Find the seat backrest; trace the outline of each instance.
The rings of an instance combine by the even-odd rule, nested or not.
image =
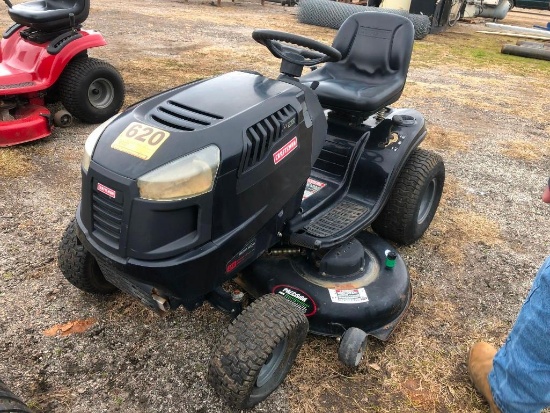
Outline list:
[[[340,51],[343,57],[341,61],[329,63],[301,77],[302,83],[310,87],[316,82],[315,91],[323,107],[339,113],[339,115],[365,118],[398,100],[404,88],[411,58],[414,39],[414,29],[410,20],[400,15],[381,12],[361,12],[350,16],[342,25],[335,37],[332,46]]]
[[[14,22],[39,30],[48,32],[57,30],[70,29],[69,18],[70,13],[74,15],[76,25],[82,24],[88,16],[90,7],[90,0],[34,0],[15,5],[7,11]]]
[[[346,69],[369,76],[369,81],[395,76],[402,77],[404,83],[408,71],[414,39],[414,29],[410,20],[400,15],[376,12],[362,12],[350,16],[343,24],[339,30],[333,42],[333,46],[341,52],[343,57],[341,61],[333,64],[346,67]]]

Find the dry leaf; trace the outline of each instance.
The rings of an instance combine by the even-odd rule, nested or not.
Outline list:
[[[91,326],[97,322],[97,320],[93,318],[88,319],[71,321],[64,324],[59,324],[55,325],[48,329],[42,332],[44,335],[49,337],[60,336],[66,336],[78,333],[82,333],[88,330]]]

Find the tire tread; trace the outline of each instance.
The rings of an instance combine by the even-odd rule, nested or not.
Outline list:
[[[32,410],[26,406],[24,402],[12,392],[9,389],[4,382],[0,379],[0,413],[32,413]]]
[[[444,179],[444,166],[441,156],[428,150],[417,148],[410,156],[398,177],[391,195],[382,211],[373,223],[372,228],[382,237],[404,245],[412,244],[423,234],[417,234],[414,228],[416,221],[416,203],[410,201],[419,199],[424,184],[434,171],[438,172],[442,167],[442,177],[441,188],[434,201],[436,209],[439,202]],[[432,217],[428,220],[431,222]]]
[[[88,260],[95,260],[79,241],[76,235],[76,219],[73,218],[65,230],[59,245],[58,252],[58,265],[64,277],[73,285],[82,291],[94,294],[111,294],[118,289],[102,277],[94,282],[88,273],[88,269],[93,264]]]
[[[246,308],[226,329],[212,358],[209,366],[208,379],[213,388],[232,406],[239,409],[249,408],[261,400],[250,400],[250,396],[258,374],[266,359],[280,341],[294,331],[298,332],[299,347],[304,342],[308,328],[308,322],[306,316],[282,297],[274,294],[268,294],[259,298]]]
[[[67,65],[59,79],[57,84],[60,98],[65,108],[74,116],[86,123],[99,123],[106,120],[118,112],[122,106],[125,93],[124,84],[120,75],[114,66],[102,60],[85,56],[81,56],[75,58]],[[94,72],[102,69],[108,71],[117,78],[118,85],[114,85],[115,89],[115,100],[110,108],[106,109],[95,109],[96,113],[91,113],[87,106],[87,96],[83,98],[81,89],[86,77],[90,72]],[[117,96],[117,86],[120,90],[122,96]]]

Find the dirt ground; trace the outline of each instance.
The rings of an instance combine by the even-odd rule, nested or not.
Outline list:
[[[480,20],[459,23],[454,28],[416,43],[407,86],[398,106],[415,108],[425,115],[430,133],[423,146],[439,152],[446,160],[447,180],[443,200],[432,226],[418,243],[399,249],[410,270],[415,297],[403,322],[388,342],[370,341],[366,358],[356,372],[345,368],[337,360],[337,340],[310,336],[282,387],[253,410],[259,412],[480,412],[489,410],[468,382],[465,360],[468,346],[481,338],[500,346],[513,322],[536,271],[549,251],[550,211],[539,199],[550,172],[550,138],[548,86],[550,79],[550,62],[500,56],[498,45],[516,40],[475,33],[486,28]],[[192,314],[181,309],[162,319],[125,295],[103,298],[81,293],[62,278],[55,259],[62,232],[75,213],[80,191],[80,162],[83,145],[93,126],[78,123],[70,129],[57,129],[51,137],[38,142],[0,150],[0,377],[37,412],[230,412],[205,381],[210,351],[230,319],[206,304]],[[336,31],[297,23],[296,10],[271,3],[224,1],[221,8],[212,7],[208,2],[159,0],[93,0],[90,16],[84,27],[97,29],[106,36],[109,46],[89,52],[92,56],[108,60],[122,71],[127,87],[127,104],[183,82],[239,68],[258,70],[274,77],[278,67],[276,59],[249,38],[254,27],[291,31],[330,43]],[[550,22],[550,12],[510,13],[503,23],[529,26]],[[61,324],[65,335],[49,334]],[[9,17],[3,13],[0,26],[8,27]]]

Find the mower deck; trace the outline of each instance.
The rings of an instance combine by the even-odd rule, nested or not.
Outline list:
[[[51,134],[51,116],[50,112],[46,107],[38,105],[28,105],[19,109],[16,113],[15,117],[11,120],[0,121],[0,147],[6,147],[43,138]]]
[[[339,276],[324,273],[322,268],[317,267],[318,259],[300,253],[288,254],[285,249],[275,248],[246,268],[237,280],[248,292],[255,296],[271,293],[282,295],[303,311],[309,321],[310,331],[316,334],[339,337],[350,327],[359,328],[368,334],[382,340],[387,340],[409,307],[412,295],[409,275],[403,259],[397,253],[393,268],[386,265],[387,253],[395,251],[391,245],[373,233],[363,232],[355,237],[363,247],[364,265],[353,273]],[[341,261],[346,253],[345,246],[338,252]]]

